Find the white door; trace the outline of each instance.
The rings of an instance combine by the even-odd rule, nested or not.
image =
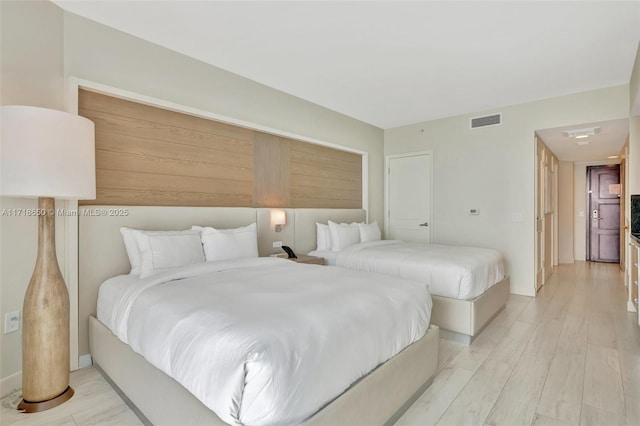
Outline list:
[[[388,204],[387,238],[429,244],[431,240],[432,168],[432,154],[424,153],[388,157],[388,192],[387,196]]]

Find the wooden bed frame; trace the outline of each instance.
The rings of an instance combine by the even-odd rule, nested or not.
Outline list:
[[[231,228],[258,222],[259,240],[261,224],[268,215],[268,209],[189,207],[127,207],[128,216],[79,215],[80,350],[83,354],[82,340],[86,332],[86,345],[96,365],[133,405],[134,411],[143,416],[142,420],[157,425],[190,424],[222,425],[226,424],[176,381],[147,362],[119,339],[94,316],[99,285],[107,278],[128,272],[128,260],[119,230],[121,226],[143,229],[185,229],[194,224]],[[430,383],[437,370],[438,358],[439,328],[432,324],[427,333],[417,341],[355,383],[304,423],[310,425],[365,424],[392,424],[411,405]],[[115,206],[92,206],[91,209],[108,209]]]
[[[433,296],[433,305],[431,323],[440,327],[441,337],[469,345],[474,339],[505,306],[510,294],[510,278],[506,275],[503,280],[497,283],[475,299],[469,300],[462,300],[438,296]],[[316,222],[325,223],[329,220],[340,223],[363,222],[366,217],[366,211],[357,209],[294,209],[294,223],[295,249],[301,253],[305,254],[316,249]]]

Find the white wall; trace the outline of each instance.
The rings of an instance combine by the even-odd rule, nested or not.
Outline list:
[[[18,104],[63,109],[63,18],[62,11],[50,2],[40,1],[1,1],[0,6],[1,23],[0,28],[0,103],[5,106]],[[6,313],[22,309],[23,298],[34,267],[37,248],[37,221],[35,217],[5,215],[0,216],[0,319],[3,326]],[[0,397],[16,388],[21,388],[21,331],[8,334],[0,334]],[[37,200],[2,198],[0,200],[0,209],[29,209],[37,207]],[[56,220],[56,241],[59,254],[64,246],[64,224],[62,220]],[[63,265],[63,258],[59,263]]]
[[[49,2],[2,1],[2,82],[2,105],[15,103],[65,109],[65,85],[67,77],[73,76],[186,106],[369,152],[369,219],[382,222],[383,196],[383,131],[375,127],[152,44],[65,12]],[[23,296],[33,268],[37,243],[37,228],[35,220],[28,218],[3,218],[0,223],[2,235],[1,242],[1,314],[22,308]],[[1,348],[0,373],[3,394],[20,385],[21,355],[20,333],[0,335]],[[56,233],[59,265],[64,268],[64,223],[58,220]],[[35,201],[2,199],[3,208],[35,206]]]
[[[385,130],[385,155],[427,150],[434,151],[434,199],[433,235],[435,243],[458,244],[492,247],[501,250],[506,256],[513,294],[534,295],[534,184],[535,130],[589,122],[628,117],[629,105],[629,86],[624,85],[482,112]],[[496,112],[503,112],[503,125],[470,130],[469,118]],[[479,208],[480,216],[471,216],[466,213],[469,208]]]
[[[562,161],[558,163],[558,262],[562,264],[565,263],[574,263],[574,166],[572,162]]]
[[[67,78],[71,76],[185,106],[269,127],[275,129],[369,152],[369,181],[368,204],[369,219],[383,223],[383,133],[380,129],[209,65],[110,28],[69,13],[64,13],[64,71]],[[80,355],[89,351],[82,339],[80,349]],[[78,291],[82,292],[82,282]]]
[[[65,42],[64,46],[65,62],[65,74],[202,110],[341,145],[369,152],[369,218],[381,222],[383,214],[383,133],[381,129],[367,124],[204,63],[69,13],[65,13]]]
[[[630,107],[631,115],[640,115],[640,44],[639,42],[635,60],[635,61],[630,80]]]

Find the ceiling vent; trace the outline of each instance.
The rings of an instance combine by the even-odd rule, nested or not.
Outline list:
[[[472,118],[470,121],[470,125],[472,129],[475,128],[490,126],[499,125],[501,124],[501,113],[480,117]]]

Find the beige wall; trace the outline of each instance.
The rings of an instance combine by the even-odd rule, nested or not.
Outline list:
[[[1,1],[0,6],[1,23],[0,28],[0,101],[2,105],[20,104],[59,109],[63,109],[63,18],[62,11],[50,2],[38,1]],[[22,309],[23,298],[34,267],[37,247],[37,219],[33,217],[16,217],[1,215],[0,220],[0,317],[3,326],[6,313]],[[21,331],[8,334],[0,334],[0,395],[4,395],[14,389],[21,387]],[[0,201],[1,209],[28,209],[37,207],[37,200],[3,198]],[[64,222],[56,220],[56,233],[58,252],[61,253],[64,246]]]
[[[160,99],[288,132],[369,152],[369,219],[383,223],[383,133],[380,129],[212,66],[72,14],[64,13],[65,42],[64,46],[65,64],[65,74]]]
[[[572,162],[566,162],[560,161],[558,167],[558,263],[574,263],[574,166]]]
[[[604,89],[450,118],[385,130],[385,155],[427,150],[434,150],[434,197],[433,238],[436,243],[484,246],[499,249],[506,255],[513,294],[534,295],[534,222],[535,130],[589,122],[623,118],[628,116],[629,94],[628,84]],[[469,118],[496,112],[503,112],[503,124],[499,126],[470,130]],[[479,208],[480,216],[467,215],[468,208]]]
[[[629,194],[640,194],[640,115],[635,115],[630,117],[629,138]]]
[[[2,104],[18,103],[64,109],[66,77],[72,76],[121,89],[284,131],[369,152],[369,180],[368,207],[370,219],[382,222],[383,196],[383,133],[380,129],[195,60],[62,11],[50,2],[2,2]],[[27,218],[2,218],[1,227],[2,237],[1,270],[2,319],[5,313],[21,309],[24,292],[33,268],[37,243],[37,228],[34,220]],[[21,354],[20,333],[1,335],[0,374],[3,394],[20,385]],[[64,223],[59,223],[57,229],[58,257],[60,265],[64,268]],[[3,199],[3,208],[35,206],[33,201]]]
[[[640,115],[640,44],[639,42],[634,65],[630,81],[630,107],[631,115]]]

